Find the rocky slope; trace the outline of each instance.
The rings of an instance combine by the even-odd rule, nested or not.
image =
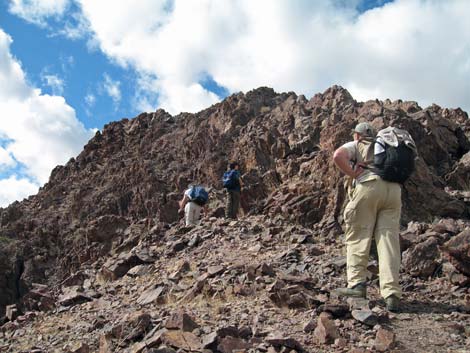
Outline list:
[[[423,109],[413,102],[370,101],[358,104],[345,89],[335,86],[309,100],[293,93],[278,94],[267,87],[235,95],[197,114],[183,114],[173,117],[162,110],[109,124],[89,142],[78,157],[53,170],[49,181],[36,195],[0,211],[0,235],[0,304],[3,320],[0,351],[70,351],[75,352],[156,351],[161,345],[167,349],[231,351],[235,349],[318,351],[395,348],[401,351],[443,351],[443,346],[462,350],[468,342],[470,262],[470,187],[468,175],[470,168],[470,121],[466,112],[434,106]],[[331,290],[344,282],[344,258],[342,254],[341,212],[344,202],[343,179],[331,162],[332,151],[350,138],[350,129],[359,121],[369,121],[378,129],[393,123],[411,131],[419,150],[418,170],[403,188],[402,242],[405,312],[395,316],[385,312],[376,292],[376,263],[371,262],[370,302],[346,303],[331,295]],[[202,226],[190,229],[178,225],[177,202],[189,182],[199,182],[211,187],[210,216]],[[242,202],[244,218],[231,224],[221,220],[223,195],[219,180],[228,160],[240,160],[246,186]],[[440,329],[441,335],[428,334]]]

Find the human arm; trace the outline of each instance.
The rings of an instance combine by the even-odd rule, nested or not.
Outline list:
[[[364,170],[362,164],[357,164],[355,170],[351,165],[350,155],[348,150],[344,147],[339,147],[334,153],[333,160],[337,167],[345,174],[354,179],[358,177]]]
[[[185,206],[189,200],[189,198],[185,193],[183,197],[179,202],[179,208],[178,212],[182,212],[183,211]]]

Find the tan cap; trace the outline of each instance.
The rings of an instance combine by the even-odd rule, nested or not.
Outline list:
[[[364,137],[375,137],[376,133],[374,127],[373,129],[372,125],[366,122],[362,122],[358,124],[357,124],[354,130],[352,131],[359,134]]]

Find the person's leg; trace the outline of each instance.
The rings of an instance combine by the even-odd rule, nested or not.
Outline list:
[[[187,203],[186,204],[184,209],[185,215],[185,225],[187,226],[191,224],[191,203],[189,202]]]
[[[226,190],[226,205],[225,212],[226,218],[233,218],[233,192],[228,190]]]
[[[232,214],[235,219],[237,218],[240,205],[240,191],[233,191],[232,196],[233,194],[233,214]]]
[[[198,221],[198,218],[197,209],[199,206],[192,202],[188,202],[185,207],[185,211],[186,213],[186,207],[187,209],[188,210],[186,214],[187,214],[186,221],[186,225],[196,225]]]
[[[196,204],[194,204],[193,208],[194,224],[199,224],[200,222],[200,216],[202,207]]]
[[[344,220],[346,225],[345,236],[347,251],[347,273],[348,287],[352,288],[367,281],[367,267],[370,249],[375,222],[377,202],[375,192],[375,185],[378,180],[372,180],[364,183],[359,183],[354,190],[353,197],[346,207],[344,213]]]
[[[375,229],[374,233],[376,241],[379,260],[379,268],[380,290],[383,298],[387,298],[393,295],[397,298],[401,298],[402,293],[399,283],[399,272],[401,261],[401,255],[399,237],[399,230],[401,207],[401,189],[399,184],[382,181],[383,185],[382,190],[386,202],[383,208],[379,210]]]

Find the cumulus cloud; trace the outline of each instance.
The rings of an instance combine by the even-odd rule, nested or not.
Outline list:
[[[0,170],[4,169],[5,168],[13,167],[17,164],[16,163],[9,152],[5,149],[2,147],[0,147]]]
[[[30,86],[26,80],[20,64],[11,54],[9,49],[12,39],[0,28],[0,110],[2,114],[2,122],[0,126],[0,138],[3,147],[0,153],[0,158],[5,164],[13,166],[12,160],[22,164],[22,177],[14,176],[3,182],[11,186],[11,189],[0,187],[0,200],[13,200],[12,195],[16,192],[18,197],[23,197],[22,186],[28,193],[47,181],[51,171],[57,164],[63,164],[70,158],[76,155],[91,136],[93,131],[85,129],[83,125],[76,117],[74,109],[67,104],[63,97],[43,94],[40,90]]]
[[[61,79],[58,75],[42,73],[41,78],[45,85],[50,87],[54,95],[62,95],[64,90],[65,83],[63,79]]]
[[[11,0],[10,2],[9,11],[29,22],[34,23],[40,26],[45,27],[47,23],[47,18],[54,16],[60,17],[66,10],[71,0]]]
[[[104,80],[102,84],[102,87],[104,91],[113,101],[116,107],[117,106],[118,106],[121,100],[121,92],[120,85],[121,83],[117,80],[113,80],[109,75],[105,73],[103,77],[104,77]]]
[[[96,98],[94,94],[88,93],[85,97],[85,103],[86,103],[88,107],[93,107],[96,102]]]
[[[156,94],[140,95],[142,107],[155,102],[172,112],[184,110],[194,111],[215,101],[217,97],[200,84],[202,75],[209,75],[220,85],[232,92],[267,85],[281,91],[291,90],[310,95],[334,84],[342,84],[360,99],[387,98],[400,98],[417,100],[422,104],[439,103],[443,105],[470,108],[467,97],[469,89],[470,58],[470,23],[463,14],[470,13],[470,2],[462,0],[454,0],[442,2],[430,0],[398,0],[382,5],[385,1],[376,1],[377,7],[365,12],[358,11],[365,1],[313,1],[267,0],[254,1],[205,0],[196,2],[143,0],[136,4],[130,0],[117,2],[86,0],[78,0],[92,32],[94,43],[107,55],[119,64],[135,68]]]
[[[16,200],[20,200],[34,194],[38,192],[38,185],[25,178],[18,178],[14,176],[5,179],[0,179],[0,207],[4,207]]]

